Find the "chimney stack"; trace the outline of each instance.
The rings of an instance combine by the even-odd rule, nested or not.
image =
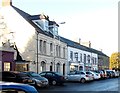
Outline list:
[[[79,44],[81,44],[81,38],[79,38]]]
[[[89,40],[89,48],[91,48],[91,42]]]
[[[2,7],[9,6],[13,5],[12,4],[12,0],[2,0]]]

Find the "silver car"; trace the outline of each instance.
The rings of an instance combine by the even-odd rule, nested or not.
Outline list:
[[[25,71],[27,72],[23,72],[23,73],[32,78],[35,80],[35,86],[40,87],[48,87],[49,86],[49,82],[47,78],[43,77],[35,72],[29,71]]]
[[[101,78],[100,74],[93,71],[86,71],[87,74],[92,74],[92,75],[95,81],[96,80],[97,80]]]
[[[77,81],[83,83],[87,82],[85,81],[89,81],[93,80],[93,77],[90,75],[86,74],[86,72],[84,71],[75,71],[73,72],[72,72],[68,74],[66,79],[68,80],[66,81]]]

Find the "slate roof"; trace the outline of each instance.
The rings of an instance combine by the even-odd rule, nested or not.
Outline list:
[[[41,29],[31,21],[33,20],[40,19],[39,16],[41,15],[31,15],[19,9],[14,6],[12,6],[23,18],[27,21],[40,33],[48,36],[53,38],[54,36],[49,32],[42,31],[42,29]],[[59,40],[67,44],[67,46],[68,46],[79,49],[90,52],[96,53],[96,54],[108,57],[107,55],[100,51],[96,50],[92,48],[91,48],[81,45],[78,43],[74,41],[68,39],[61,36],[59,37],[61,38],[57,37],[57,38],[61,39]],[[52,21],[48,21],[50,22],[51,25],[52,23]]]
[[[60,37],[60,40],[63,42],[67,43],[68,46],[79,49],[90,52],[96,53],[96,54],[108,57],[107,55],[100,51],[96,50],[92,48],[87,47],[79,44],[79,43],[76,42],[63,37]]]
[[[33,21],[32,23],[32,18],[35,18],[33,19],[40,17],[37,15],[33,16],[21,10],[14,6],[12,6],[21,16],[33,26],[36,30],[37,31],[42,34],[46,35],[53,38],[54,37],[50,32],[46,32],[41,29],[36,25],[35,25]]]

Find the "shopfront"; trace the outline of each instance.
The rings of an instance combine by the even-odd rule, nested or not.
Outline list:
[[[80,63],[70,63],[70,71],[83,71],[84,69],[84,64]]]
[[[1,59],[0,60],[1,67],[0,67],[2,71],[14,71],[15,69],[14,55],[14,51],[6,51],[0,50]]]

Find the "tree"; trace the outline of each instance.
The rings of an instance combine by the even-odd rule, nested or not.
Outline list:
[[[110,69],[120,70],[120,52],[114,52],[116,53],[112,53],[110,59]]]

